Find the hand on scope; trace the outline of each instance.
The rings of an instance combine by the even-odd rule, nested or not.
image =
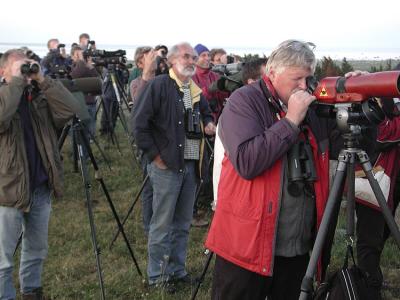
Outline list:
[[[369,74],[370,73],[366,71],[357,70],[349,72],[344,75],[346,77],[344,78],[354,77],[356,76]]]
[[[286,116],[287,119],[296,125],[297,125],[298,127],[305,117],[306,114],[309,106],[316,98],[316,97],[303,90],[297,90],[297,91],[293,93],[290,97],[288,101],[288,110]]]

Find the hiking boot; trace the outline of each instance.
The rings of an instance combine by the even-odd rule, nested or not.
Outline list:
[[[191,226],[194,227],[206,227],[209,223],[205,216],[194,216],[191,222]]]
[[[195,284],[197,280],[197,279],[190,274],[186,274],[185,276],[178,278],[174,278],[173,281],[174,283],[179,284],[191,286]]]

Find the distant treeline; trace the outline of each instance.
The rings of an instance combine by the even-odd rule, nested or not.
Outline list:
[[[357,70],[367,71],[371,73],[392,70],[398,67],[399,61],[394,60],[390,59],[382,61],[371,61],[365,60],[359,61],[357,60],[349,62],[345,57],[342,61],[336,61],[329,57],[324,57],[319,60],[315,72],[315,76],[319,79],[326,77],[333,76],[342,76],[348,72],[352,71]]]
[[[348,61],[345,57],[342,61],[334,60],[330,57],[324,57],[318,60],[317,67],[316,65],[315,75],[318,80],[325,77],[334,76],[342,76],[348,72],[352,71],[357,70],[367,71],[372,73],[377,72],[386,71],[395,69],[399,69],[400,61],[391,59],[383,60],[379,61],[373,60],[352,60]],[[259,55],[246,54],[243,56],[243,60],[246,61],[254,59],[259,58]]]

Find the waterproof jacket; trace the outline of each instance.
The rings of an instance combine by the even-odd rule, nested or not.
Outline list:
[[[30,184],[29,171],[23,131],[21,125],[21,120],[18,110],[19,102],[28,100],[22,98],[23,91],[27,84],[22,78],[13,77],[9,84],[3,84],[0,88],[0,200],[0,206],[14,207],[25,211],[29,209],[30,201]],[[56,197],[61,196],[63,183],[62,165],[58,148],[55,127],[60,128],[75,114],[82,114],[86,116],[87,112],[82,111],[82,106],[74,96],[60,83],[47,77],[39,87],[42,90],[35,94],[29,104],[30,116],[37,146],[44,168],[47,173],[49,186]]]
[[[134,138],[137,146],[142,150],[150,162],[159,154],[168,168],[177,172],[182,172],[184,168],[185,121],[185,110],[183,100],[183,93],[180,87],[180,81],[173,76],[172,68],[169,74],[161,75],[157,76],[147,84],[139,95],[135,103],[135,108],[133,113],[132,124]],[[205,126],[213,120],[207,103],[196,84],[192,80],[191,85],[191,91],[193,107],[193,112],[200,112],[202,122]],[[202,141],[200,157],[202,157],[204,146]]]
[[[262,80],[236,90],[231,96],[221,116],[219,124],[219,134],[225,150],[218,190],[218,201],[206,243],[206,247],[225,259],[243,268],[265,276],[272,276],[276,234],[282,194],[284,168],[286,159],[286,153],[297,140],[299,132],[276,108],[278,103],[271,84],[267,87]],[[328,148],[328,125],[322,124],[311,111],[305,119],[309,127],[309,138],[318,178],[314,185],[316,199],[317,225],[320,225],[328,194],[328,169],[329,165]]]

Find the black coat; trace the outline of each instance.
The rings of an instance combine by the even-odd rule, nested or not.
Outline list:
[[[133,134],[137,146],[142,150],[147,157],[149,161],[153,161],[155,157],[159,154],[168,168],[178,172],[182,171],[184,166],[185,123],[185,112],[183,100],[183,94],[180,90],[176,82],[168,75],[159,75],[149,82],[144,88],[138,97],[133,114],[132,123]],[[203,95],[200,95],[200,101],[194,103],[193,107],[193,111],[200,110],[202,122],[206,125],[213,120],[208,104]]]

